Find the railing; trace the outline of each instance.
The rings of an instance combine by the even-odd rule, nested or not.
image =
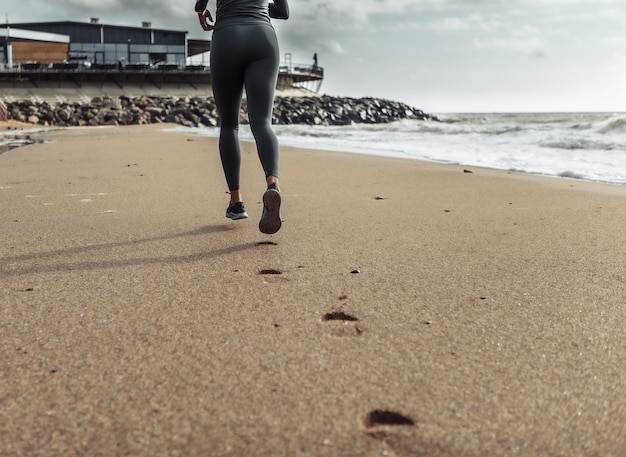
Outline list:
[[[163,64],[153,65],[145,63],[132,63],[121,65],[118,63],[95,63],[86,65],[75,62],[62,62],[46,65],[35,62],[30,62],[18,65],[15,65],[10,68],[6,65],[0,65],[0,72],[46,72],[83,72],[116,71],[142,71],[151,72],[174,71],[210,71],[209,66],[199,65],[191,65]],[[297,76],[307,76],[313,79],[322,79],[324,75],[324,68],[315,65],[290,64],[279,66],[279,73]]]
[[[95,63],[88,65],[75,62],[67,62],[45,65],[35,62],[30,62],[8,68],[5,64],[4,69],[0,68],[0,79],[14,82],[28,79],[35,87],[44,82],[55,82],[59,84],[66,82],[73,83],[79,87],[84,83],[98,83],[111,82],[122,88],[126,83],[153,84],[160,88],[162,83],[190,84],[195,88],[210,81],[210,67],[203,65],[151,64],[131,63],[122,65],[118,63]],[[318,93],[324,77],[324,69],[316,65],[293,64],[289,63],[279,66],[279,86],[304,88]]]
[[[324,70],[322,67],[315,65],[308,65],[288,63],[279,67],[279,85],[282,80],[282,85],[303,88],[315,92],[319,92],[324,76]]]
[[[128,71],[157,72],[186,71],[195,71],[208,70],[208,67],[193,65],[162,64],[154,65],[143,63],[136,63],[121,65],[118,63],[95,63],[86,65],[73,62],[67,63],[55,63],[47,65],[36,63],[26,63],[19,65],[14,65],[11,69],[6,65],[0,65],[0,72],[9,73],[65,73],[113,71],[123,72]]]
[[[316,65],[290,64],[286,65],[282,65],[278,68],[281,73],[297,75],[307,75],[316,77],[323,78],[324,74],[323,68]]]

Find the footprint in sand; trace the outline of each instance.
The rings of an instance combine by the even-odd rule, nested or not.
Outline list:
[[[322,320],[326,322],[329,321],[335,321],[354,322],[358,321],[358,318],[340,311],[336,312],[326,313],[322,318]]]
[[[263,241],[255,243],[257,244],[255,245],[259,246],[275,246],[279,245],[275,242],[271,241]]]
[[[362,419],[362,425],[367,433],[373,433],[389,431],[396,427],[405,426],[414,426],[415,422],[412,418],[394,411],[376,409],[367,413]]]
[[[388,451],[388,455],[404,455],[408,456],[427,455],[452,455],[452,453],[441,452],[441,447],[424,438],[423,431],[418,430],[416,422],[411,417],[392,410],[384,409],[376,409],[370,411],[366,415],[359,418],[359,424],[361,429],[365,432],[367,436],[380,441],[382,446]]]
[[[259,275],[261,275],[278,276],[283,275],[283,271],[279,269],[273,269],[269,268],[271,269],[263,269],[258,272]],[[275,242],[271,241],[261,241],[256,243],[256,246],[275,246],[279,245]]]
[[[360,336],[364,331],[355,323],[359,321],[359,318],[341,311],[335,311],[333,312],[327,313],[322,316],[322,322],[328,323],[332,330],[335,336]]]
[[[281,275],[284,273],[280,270],[276,269],[262,269],[264,270],[260,270],[259,273],[261,275]]]

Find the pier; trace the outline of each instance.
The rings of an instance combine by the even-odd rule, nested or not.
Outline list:
[[[82,67],[75,63],[60,63],[44,67],[32,64],[0,71],[0,100],[7,102],[18,100],[32,100],[38,102],[60,103],[87,102],[96,96],[146,96],[198,96],[210,91],[211,74],[209,66],[197,65],[182,66],[172,65],[161,65],[153,67],[145,64],[128,64],[123,67],[113,64],[94,64],[88,68]],[[324,76],[323,68],[310,65],[284,63],[280,68],[277,86],[278,91],[299,88],[318,93]]]

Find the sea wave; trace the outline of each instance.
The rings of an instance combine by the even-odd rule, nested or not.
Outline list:
[[[626,145],[612,142],[606,142],[594,139],[578,138],[564,138],[556,140],[539,141],[539,146],[546,148],[552,148],[568,150],[610,151],[613,150],[626,149]]]
[[[274,126],[281,145],[312,149],[340,151],[429,161],[508,170],[512,169],[539,174],[626,184],[626,142],[622,133],[626,130],[626,113],[521,113],[481,114],[436,114],[442,122],[406,120],[385,124],[356,124],[345,126],[322,126],[278,125]],[[217,136],[220,131],[216,128],[192,130],[200,135]],[[242,140],[254,140],[248,126],[241,126],[240,135]]]
[[[602,122],[598,126],[598,131],[601,133],[626,133],[626,116],[617,116]]]

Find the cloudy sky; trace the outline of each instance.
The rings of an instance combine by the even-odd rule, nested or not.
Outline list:
[[[290,0],[291,19],[276,22],[282,53],[291,53],[293,63],[312,64],[312,55],[317,52],[320,66],[325,68],[325,78],[320,92],[331,95],[381,97],[405,102],[431,113],[457,112],[578,111],[626,111],[626,0]],[[102,23],[116,25],[140,25],[142,21],[151,21],[154,27],[189,31],[189,38],[211,38],[198,27],[193,10],[194,0],[40,0],[10,1],[2,2],[10,22],[70,20],[87,22],[92,17],[99,17]]]

